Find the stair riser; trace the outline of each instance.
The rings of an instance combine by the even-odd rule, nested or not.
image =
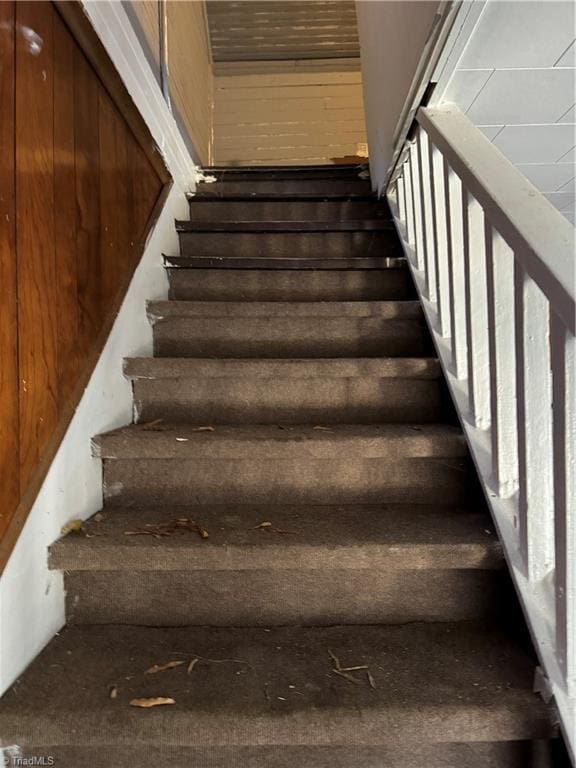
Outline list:
[[[359,179],[329,179],[259,179],[251,179],[231,181],[226,180],[215,184],[200,184],[197,188],[196,194],[200,197],[223,197],[227,195],[262,195],[282,197],[287,195],[334,196],[359,195],[363,196],[370,195],[372,191],[370,181]]]
[[[191,200],[190,205],[190,217],[193,222],[237,221],[334,221],[372,219],[390,219],[390,213],[386,205],[381,202],[339,201],[277,201],[267,200],[259,201]]]
[[[367,162],[354,162],[349,164],[331,164],[272,166],[261,165],[257,166],[219,166],[209,167],[204,169],[207,176],[215,178],[220,182],[230,180],[256,181],[261,180],[274,181],[282,179],[287,180],[296,180],[302,182],[319,179],[326,180],[342,179],[347,180],[358,180],[362,178],[359,174],[367,174],[369,167]],[[202,188],[203,182],[200,182],[198,189]]]
[[[125,768],[129,766],[169,766],[173,768],[230,768],[237,766],[244,768],[352,768],[471,768],[545,768],[545,764],[532,761],[533,749],[530,742],[502,742],[457,744],[413,743],[399,747],[322,747],[312,746],[294,747],[286,745],[275,747],[220,747],[204,748],[145,745],[118,745],[111,749],[107,746],[85,747],[38,746],[22,750],[25,758],[44,754],[54,756],[54,765],[69,768]]]
[[[498,594],[501,574],[494,571],[383,571],[368,570],[254,571],[122,572],[80,571],[67,574],[65,579],[68,622],[76,624],[134,624],[152,626],[214,625],[223,626],[280,626],[288,624],[323,626],[338,624],[400,624],[412,621],[456,621],[483,618],[495,615],[498,607]]]
[[[152,323],[168,318],[217,319],[229,318],[235,321],[242,318],[260,318],[268,321],[273,318],[281,318],[293,320],[297,318],[332,318],[337,321],[343,321],[345,317],[359,323],[362,319],[397,320],[418,320],[422,325],[424,318],[419,302],[410,301],[360,302],[269,302],[185,301],[162,300],[149,302],[147,306],[148,317]]]
[[[251,232],[225,232],[205,233],[179,232],[180,252],[182,256],[266,258],[342,258],[396,256],[402,256],[395,232],[360,232],[285,232],[281,233]]]
[[[410,299],[415,295],[407,269],[310,271],[305,274],[289,270],[270,270],[168,269],[171,299],[201,301],[338,301]]]
[[[261,358],[314,357],[355,357],[406,356],[415,357],[429,355],[432,351],[428,335],[420,321],[315,317],[281,318],[168,318],[154,324],[154,355],[168,357],[257,357]]]
[[[440,498],[444,504],[464,504],[470,497],[470,475],[468,462],[459,459],[414,459],[392,462],[388,459],[350,460],[305,459],[301,460],[248,460],[108,459],[104,461],[105,499],[109,502],[121,506],[163,504],[181,505],[188,504],[206,505],[213,504],[323,504],[428,503],[431,497]]]
[[[229,379],[201,378],[197,379],[174,379],[138,380],[134,382],[135,411],[140,422],[162,419],[176,423],[223,424],[327,423],[432,422],[442,418],[442,389],[439,380],[346,378],[340,379]]]

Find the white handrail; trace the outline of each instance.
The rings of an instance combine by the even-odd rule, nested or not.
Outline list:
[[[403,148],[403,161],[388,189],[388,197],[445,374],[485,491],[550,689],[554,696],[570,748],[576,755],[576,342],[576,260],[574,228],[454,105],[419,109],[415,137]]]
[[[418,122],[440,152],[450,158],[450,167],[458,176],[466,188],[484,209],[490,213],[493,226],[515,251],[524,268],[548,298],[554,302],[554,311],[560,315],[568,328],[575,334],[575,263],[574,228],[530,182],[510,162],[505,162],[501,154],[454,104],[435,108],[421,108],[417,115]]]

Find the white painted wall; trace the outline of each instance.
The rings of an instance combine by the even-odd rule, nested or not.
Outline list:
[[[571,0],[474,0],[467,4],[475,15],[475,23],[448,76],[437,73],[439,85],[431,103],[455,102],[474,124],[481,128],[492,142],[571,222],[575,223],[576,177],[576,120],[575,113],[576,91],[576,37],[575,26],[576,4]]]
[[[127,356],[152,354],[152,337],[145,310],[145,300],[167,296],[167,281],[161,261],[161,252],[176,252],[177,244],[174,219],[187,217],[186,192],[194,190],[196,169],[121,4],[114,2],[89,0],[84,6],[159,147],[175,182],[158,222],[148,242],[102,354],[0,581],[0,694],[13,682],[65,622],[64,590],[61,574],[48,571],[47,565],[48,546],[60,535],[61,527],[71,519],[88,517],[99,509],[102,503],[101,462],[90,456],[90,440],[93,435],[130,422],[132,418],[132,388],[122,375],[122,359]]]
[[[399,121],[438,9],[440,4],[431,0],[357,0],[356,5],[361,52],[365,110],[372,182],[380,191],[387,176],[392,161]]]

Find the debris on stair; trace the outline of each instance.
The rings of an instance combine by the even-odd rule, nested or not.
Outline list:
[[[193,671],[195,667],[199,660],[199,658],[195,656],[190,662],[187,667],[187,674],[190,675]]]
[[[342,667],[340,660],[329,648],[328,653],[334,665],[332,669],[333,673],[343,678],[356,685],[363,685],[363,680],[355,676],[354,673],[361,672],[366,672],[367,681],[370,687],[374,690],[377,688],[375,680],[370,671],[369,666],[364,664],[345,667]]]
[[[198,654],[191,654],[193,658],[188,667],[188,674],[192,671],[198,662],[201,661],[208,663],[220,664],[229,663],[244,665],[248,667],[253,666],[248,662],[243,660],[231,658],[226,658],[218,659],[206,657],[202,656]]]
[[[61,535],[65,536],[72,533],[84,533],[84,521],[80,519],[73,519],[63,526],[61,530]]]
[[[111,686],[109,689],[109,698],[112,699],[116,699],[118,695],[118,690],[117,686]]]
[[[86,538],[91,538],[104,535],[101,533],[89,533],[84,521],[80,519],[74,519],[61,528],[61,536],[76,535],[83,536]]]
[[[158,706],[169,705],[173,705],[177,703],[173,698],[167,697],[155,697],[153,698],[137,698],[133,699],[129,702],[130,706],[141,708],[153,708]]]
[[[295,535],[298,533],[295,531],[290,531],[282,529],[276,527],[269,521],[264,521],[259,524],[255,526],[253,526],[252,530],[265,530],[281,534]]]
[[[152,421],[144,423],[139,426],[142,431],[164,431],[168,428],[165,426],[161,426],[165,420],[159,418]]]
[[[160,664],[155,664],[151,667],[146,670],[144,674],[155,674],[164,671],[176,668],[183,665],[186,662],[179,660],[175,660],[167,662]]]
[[[137,535],[147,535],[159,539],[169,537],[178,532],[187,531],[196,533],[203,539],[209,538],[209,532],[201,524],[186,517],[182,517],[174,520],[168,523],[153,524],[149,523],[142,527],[124,531],[124,535],[134,536]]]

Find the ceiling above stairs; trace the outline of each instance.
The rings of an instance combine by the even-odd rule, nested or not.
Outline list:
[[[359,59],[360,53],[354,0],[314,0],[282,2],[243,0],[207,0],[207,10],[213,62],[298,60],[346,58]]]

